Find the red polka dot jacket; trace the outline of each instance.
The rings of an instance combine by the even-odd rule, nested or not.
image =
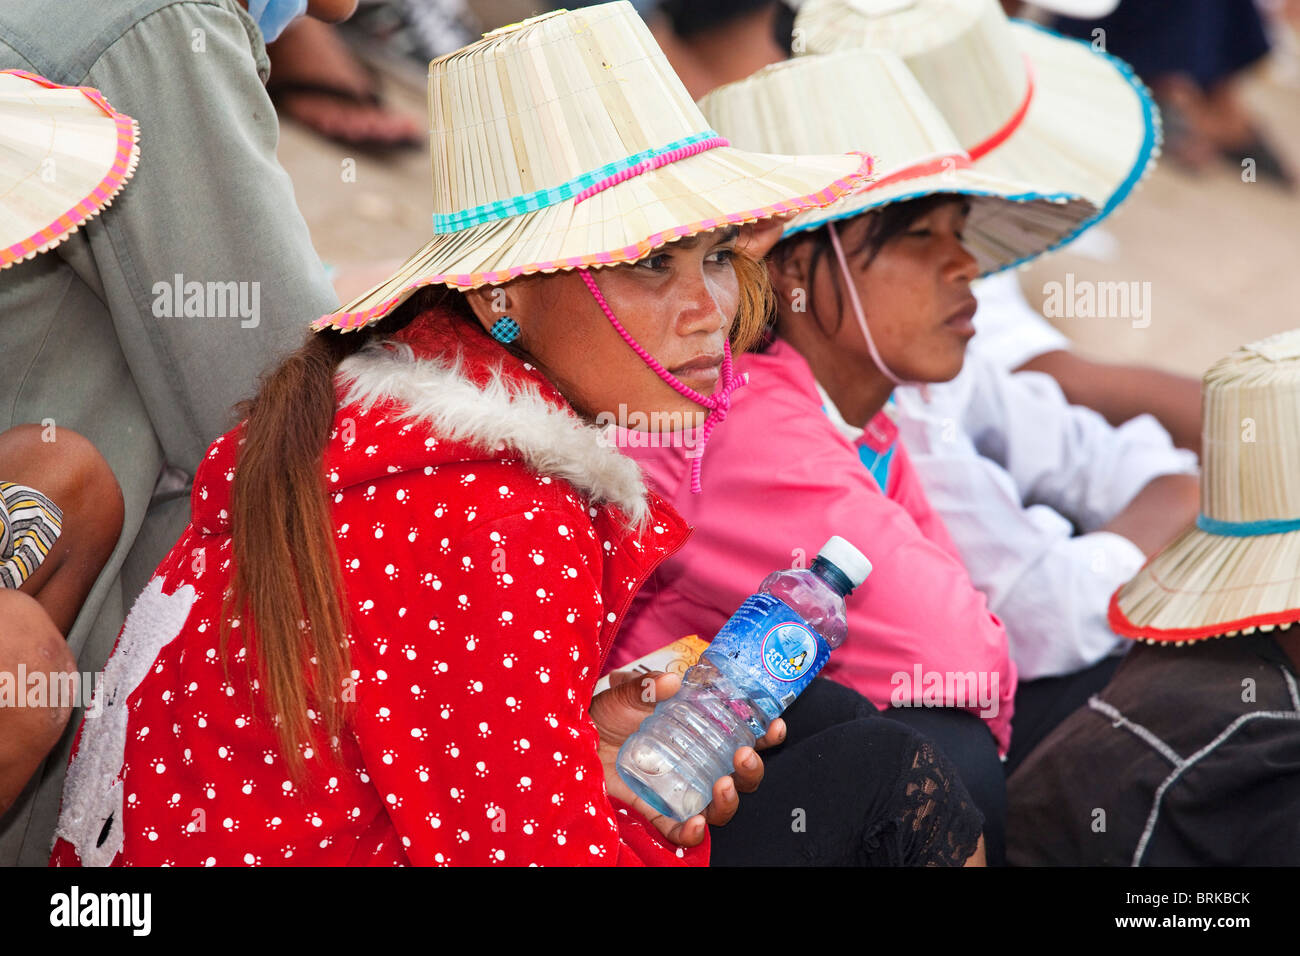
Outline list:
[[[323,461],[349,613],[352,703],[336,761],[321,747],[302,746],[309,780],[292,781],[261,700],[245,621],[234,620],[226,675],[219,650],[221,599],[231,580],[230,488],[240,439],[238,428],[214,442],[194,481],[191,522],[129,614],[69,767],[52,864],[202,865],[351,865],[706,864],[708,844],[684,851],[668,844],[635,812],[608,797],[588,709],[592,690],[632,596],[658,563],[680,546],[689,531],[670,506],[645,489],[637,466],[576,415],[546,379],[476,330],[434,333],[417,321],[399,344],[371,345],[340,366],[340,407]]]

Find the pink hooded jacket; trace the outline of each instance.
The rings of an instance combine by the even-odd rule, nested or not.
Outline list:
[[[825,414],[812,372],[798,351],[780,340],[766,352],[738,357],[737,373],[749,373],[749,384],[735,393],[729,415],[712,433],[702,467],[703,494],[690,493],[690,447],[629,447],[635,435],[622,431],[623,451],[639,462],[648,480],[696,530],[684,548],[661,565],[636,598],[605,667],[613,670],[692,632],[709,640],[770,571],[809,563],[831,534],[846,538],[869,556],[875,570],[849,600],[849,638],[833,655],[823,674],[856,689],[882,709],[902,700],[963,707],[982,716],[1004,755],[1008,747],[1016,676],[1004,628],[973,585],[939,517],[932,511],[891,420],[882,412],[871,421],[858,443],[883,454],[893,445],[887,492],[883,494],[857,452]]]

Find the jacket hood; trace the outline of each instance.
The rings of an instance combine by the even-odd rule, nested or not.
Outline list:
[[[651,514],[640,466],[620,452],[606,430],[583,421],[553,385],[534,367],[505,350],[482,331],[464,322],[426,314],[395,336],[370,344],[341,363],[336,378],[340,404],[324,457],[324,471],[330,492],[396,473],[451,464],[489,460],[518,460],[535,473],[567,481],[595,506],[610,505],[622,511],[632,525],[641,525]],[[193,523],[207,534],[229,532],[230,492],[238,446],[242,444],[243,424],[212,444],[194,479]]]

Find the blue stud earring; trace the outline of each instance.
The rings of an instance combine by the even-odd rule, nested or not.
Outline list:
[[[490,330],[492,337],[504,344],[512,343],[519,335],[521,330],[517,322],[508,316],[503,316],[494,323]]]

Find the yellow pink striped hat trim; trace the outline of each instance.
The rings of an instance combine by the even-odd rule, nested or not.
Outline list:
[[[26,71],[12,69],[0,71],[0,75],[11,75],[50,90],[72,89],[78,91],[113,123],[116,147],[112,162],[99,182],[67,210],[53,217],[49,223],[16,242],[0,247],[0,270],[55,247],[87,221],[111,204],[133,174],[139,161],[138,125],[133,118],[114,109],[99,91],[90,87],[70,87],[54,83],[43,77]]]
[[[697,221],[656,233],[639,242],[599,253],[530,263],[497,270],[466,273],[444,273],[420,277],[403,286],[389,299],[362,311],[334,313],[320,317],[310,325],[314,331],[330,330],[349,331],[361,328],[378,320],[420,288],[431,285],[446,285],[463,289],[501,283],[523,275],[635,262],[667,243],[726,226],[750,223],[777,215],[791,214],[826,206],[855,191],[871,179],[875,159],[866,153],[853,153],[861,158],[859,168],[849,175],[836,180],[822,190],[748,210]]]

